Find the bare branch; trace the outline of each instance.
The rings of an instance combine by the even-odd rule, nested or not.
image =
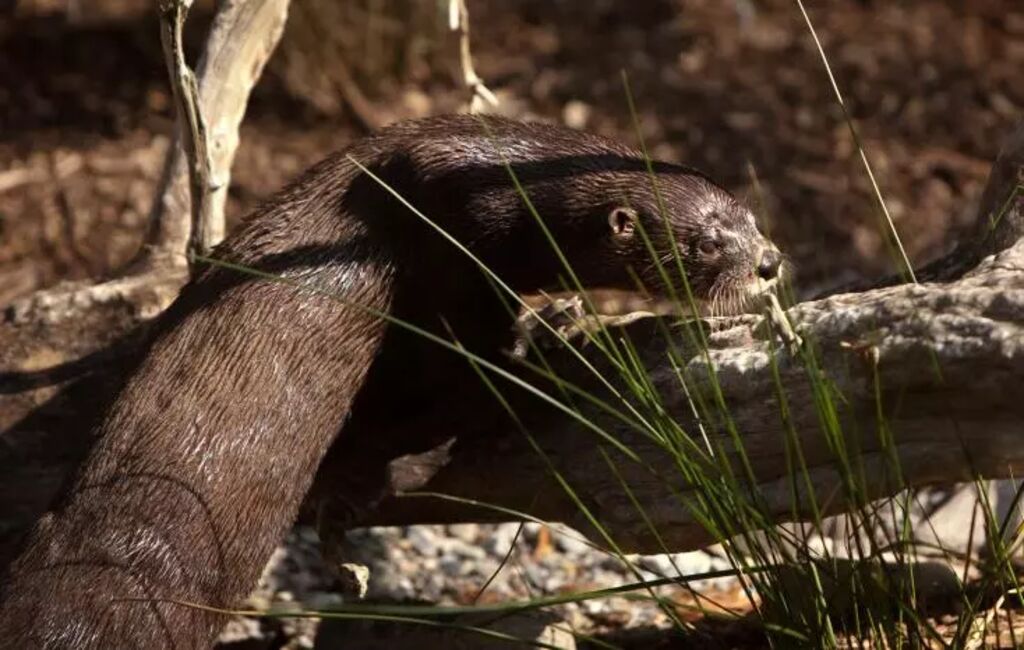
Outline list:
[[[190,259],[193,254],[205,255],[215,242],[213,238],[222,239],[224,228],[224,214],[211,214],[210,193],[214,187],[212,183],[206,124],[202,112],[196,78],[186,61],[182,40],[183,29],[192,0],[163,0],[161,4],[161,38],[178,119],[179,131],[179,141],[185,151],[189,172],[192,224],[188,250]]]
[[[470,113],[480,113],[487,105],[498,106],[498,99],[486,86],[475,70],[472,57],[470,42],[470,28],[468,8],[465,0],[450,0],[449,7],[449,28],[459,34],[460,60],[462,69],[463,81],[471,93],[469,108]]]
[[[146,252],[133,275],[96,285],[85,283],[70,283],[39,292],[13,304],[7,309],[4,329],[0,329],[0,348],[7,347],[0,355],[0,369],[11,371],[39,364],[30,361],[38,350],[51,350],[51,364],[74,363],[76,357],[90,354],[117,337],[114,332],[123,334],[156,316],[172,301],[186,277],[186,250],[190,229],[189,173],[181,145],[170,148],[153,208],[154,226]],[[239,143],[238,131],[250,94],[282,32],[290,0],[224,0],[219,6],[198,71],[198,82],[204,111],[209,117],[207,136],[215,188],[207,198],[210,211],[215,217],[208,223],[223,226],[223,215],[231,164]],[[163,35],[171,40],[172,54],[180,56],[180,36],[173,24],[182,21],[188,4],[170,0],[160,7],[168,12]],[[104,313],[112,320],[94,332],[84,328],[83,323],[96,323]],[[59,163],[55,172],[60,177],[78,170]],[[36,180],[22,175],[8,180],[12,185]],[[0,397],[0,411],[6,405]],[[211,242],[223,235],[217,232]]]
[[[230,180],[230,170],[239,141],[238,132],[252,90],[258,80],[267,61],[280,39],[288,12],[289,0],[225,0],[220,2],[203,54],[196,71],[199,112],[205,116],[209,166],[208,181],[205,186],[208,217],[203,241],[212,246],[224,236],[224,208]],[[152,228],[141,264],[144,269],[184,266],[192,228],[189,196],[190,174],[183,147],[177,146],[169,152],[151,215]]]

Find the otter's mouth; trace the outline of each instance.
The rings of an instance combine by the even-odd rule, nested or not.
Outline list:
[[[713,290],[710,296],[702,301],[701,308],[701,315],[707,317],[726,317],[759,311],[764,305],[768,295],[776,293],[780,283],[778,277],[767,279],[756,276],[744,283],[731,283]]]

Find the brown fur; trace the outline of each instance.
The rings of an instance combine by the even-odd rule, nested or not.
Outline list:
[[[337,433],[346,428],[331,455],[359,453],[361,458],[388,458],[436,444],[430,433],[403,430],[402,419],[434,408],[457,408],[438,399],[447,394],[471,411],[478,383],[466,361],[353,305],[396,316],[459,342],[480,355],[497,360],[511,335],[512,316],[475,265],[347,159],[351,154],[473,251],[518,292],[559,288],[564,272],[543,233],[518,196],[498,151],[506,157],[586,287],[634,288],[633,268],[656,293],[662,285],[637,231],[613,232],[608,214],[626,205],[662,255],[678,243],[697,295],[709,299],[719,285],[749,280],[766,244],[745,209],[703,175],[663,162],[654,165],[671,226],[666,230],[642,157],[619,143],[561,128],[489,118],[443,117],[392,126],[317,165],[259,209],[215,253],[215,257],[326,290],[338,298],[217,266],[199,274],[162,318],[158,335],[101,426],[98,441],[63,500],[35,528],[5,581],[0,606],[0,637],[7,648],[208,648],[224,618],[165,601],[171,599],[224,607],[238,606],[291,523]]]

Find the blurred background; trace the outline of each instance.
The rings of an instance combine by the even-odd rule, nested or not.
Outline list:
[[[718,0],[512,0],[468,1],[477,71],[501,99],[501,113],[550,119],[636,143],[621,76],[629,75],[644,135],[655,156],[700,168],[746,198],[796,265],[798,286],[806,293],[892,269],[865,174],[797,6],[788,1]],[[64,278],[98,277],[115,273],[138,249],[173,120],[153,3],[144,0],[6,0],[0,2],[0,304]],[[940,254],[973,217],[972,211],[1000,137],[1024,110],[1024,5],[1001,0],[893,2],[834,0],[809,7],[868,150],[893,217],[915,264]],[[235,219],[303,168],[372,127],[398,119],[458,110],[468,98],[460,80],[456,38],[447,30],[445,2],[423,0],[294,0],[284,39],[251,100],[231,186],[229,213]],[[200,0],[189,23],[193,62],[204,37],[213,2]]]

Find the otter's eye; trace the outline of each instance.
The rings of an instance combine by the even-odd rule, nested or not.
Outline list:
[[[700,252],[706,255],[713,255],[717,253],[719,249],[718,244],[714,241],[709,239],[705,239],[700,242],[698,246]]]

